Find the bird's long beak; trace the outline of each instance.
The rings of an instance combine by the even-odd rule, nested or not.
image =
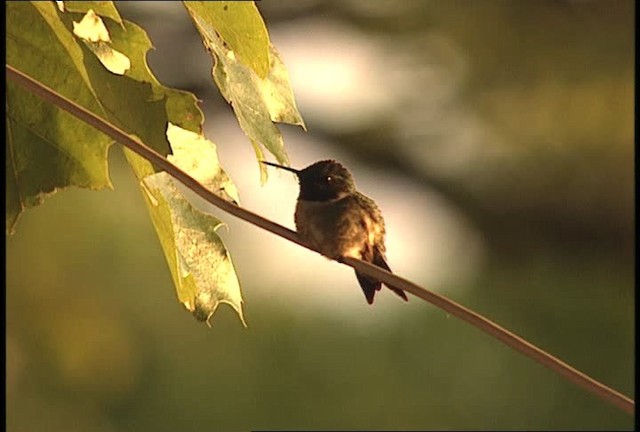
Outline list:
[[[299,174],[300,171],[293,168],[265,161],[259,161],[264,164],[275,167],[292,172],[296,174]]]

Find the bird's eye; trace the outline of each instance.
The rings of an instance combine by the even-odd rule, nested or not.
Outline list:
[[[326,178],[325,176],[325,181],[327,182],[331,182],[333,180],[332,176],[327,176]]]

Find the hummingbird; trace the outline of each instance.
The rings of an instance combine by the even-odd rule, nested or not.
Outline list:
[[[357,191],[354,179],[349,171],[341,164],[334,160],[321,160],[301,170],[264,161],[262,163],[295,173],[299,182],[300,190],[296,206],[294,218],[297,232],[303,240],[327,257],[340,261],[343,257],[353,257],[373,264],[391,272],[385,256],[385,226],[383,217],[377,205],[372,199]],[[373,304],[375,293],[381,289],[382,282],[357,272],[356,276],[368,303]],[[407,301],[408,299],[404,291],[393,287],[388,287],[397,295]]]

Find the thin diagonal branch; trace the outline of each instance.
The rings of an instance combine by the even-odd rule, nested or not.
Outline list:
[[[352,267],[362,273],[377,279],[390,286],[407,291],[480,329],[530,358],[558,373],[574,383],[628,413],[633,414],[635,405],[634,400],[599,382],[481,315],[445,297],[430,291],[394,274],[366,262],[352,258],[344,258],[343,263]],[[106,121],[10,66],[6,65],[7,77],[48,101],[84,121],[146,159],[178,180],[202,198],[226,212],[313,251],[319,252],[303,242],[295,232],[236,205],[222,199],[208,190],[189,175],[171,163],[164,157]]]

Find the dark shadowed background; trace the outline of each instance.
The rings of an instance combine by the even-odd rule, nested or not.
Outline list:
[[[634,127],[634,1],[456,1],[285,0],[259,3],[273,42],[288,67],[297,101],[309,131],[282,126],[292,165],[301,168],[319,159],[338,158],[352,170],[360,190],[378,201],[387,221],[389,262],[394,271],[483,314],[613,388],[634,398]],[[633,429],[633,419],[472,327],[413,297],[407,305],[385,291],[368,307],[351,270],[216,211],[229,227],[221,232],[231,252],[243,290],[248,330],[224,304],[214,316],[212,330],[197,322],[178,302],[171,278],[141,196],[118,146],[110,152],[113,191],[95,192],[74,189],[61,192],[21,217],[16,234],[7,238],[7,426],[11,431],[88,431],[314,429],[530,429],[566,430]],[[297,185],[291,174],[273,172],[262,187],[252,148],[210,78],[211,61],[179,2],[116,2],[123,16],[146,28],[156,48],[147,59],[162,83],[192,91],[203,101],[206,135],[217,144],[220,161],[238,186],[242,205],[292,228]]]

